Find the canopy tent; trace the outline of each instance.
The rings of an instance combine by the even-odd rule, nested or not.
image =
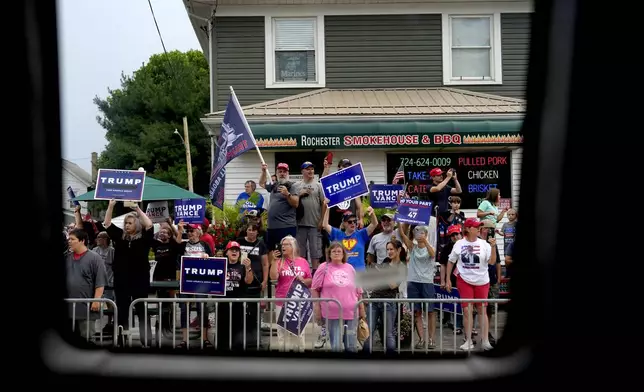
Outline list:
[[[199,195],[181,188],[175,185],[171,184],[146,176],[144,187],[142,201],[161,201],[183,199],[206,199]],[[79,201],[94,201],[94,195],[95,191],[91,191],[76,197],[76,198],[72,200]]]

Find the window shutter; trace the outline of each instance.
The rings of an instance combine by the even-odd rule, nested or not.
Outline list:
[[[274,19],[275,33],[275,51],[292,51],[315,50],[315,19]]]

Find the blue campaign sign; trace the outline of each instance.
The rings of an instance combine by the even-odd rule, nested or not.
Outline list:
[[[404,185],[388,184],[372,184],[370,192],[370,205],[374,208],[395,208],[397,205],[398,196],[404,189]]]
[[[417,200],[406,198],[401,198],[394,219],[397,222],[419,225],[428,225],[430,220],[432,203],[431,201]]]
[[[112,199],[124,201],[133,201],[138,202],[142,201],[146,173],[145,171],[104,169],[99,169],[98,172],[94,198],[96,200],[110,200]]]
[[[226,296],[227,264],[227,259],[220,257],[205,258],[182,256],[181,262],[180,294],[210,295],[221,296]]]
[[[323,192],[325,196],[329,201],[328,206],[332,207],[349,200],[365,195],[369,193],[368,183],[364,175],[362,163],[358,163],[321,178],[320,181],[323,188]]]
[[[182,220],[186,223],[193,223],[200,224],[204,221],[206,206],[206,199],[178,199],[174,201],[175,218],[173,222],[177,223]]]
[[[451,292],[448,292],[437,284],[434,284],[435,288],[435,297],[438,299],[460,299],[460,295],[458,289],[454,287],[452,288]],[[456,305],[456,314],[462,314],[462,307],[460,303],[442,303],[442,310],[446,312],[454,313],[454,309]],[[441,304],[435,304],[435,309],[440,309]]]
[[[286,296],[284,303],[277,320],[278,327],[284,328],[293,335],[298,336],[304,333],[305,328],[309,321],[313,313],[313,303],[309,301],[288,302],[288,298],[311,298],[311,291],[298,280],[294,280]]]

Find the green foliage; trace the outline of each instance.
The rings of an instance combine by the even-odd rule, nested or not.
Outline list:
[[[386,209],[382,208],[375,208],[374,211],[378,219],[380,220],[382,216],[386,213],[390,213],[395,214],[395,210]],[[362,203],[363,211],[367,212],[366,211],[369,206],[370,208],[370,201],[368,197],[363,197],[362,199]],[[370,221],[369,216],[366,216],[364,220],[365,225],[368,225]]]
[[[210,138],[199,119],[209,110],[209,76],[208,65],[202,52],[193,50],[184,53],[176,51],[151,56],[150,60],[131,75],[122,75],[120,88],[108,91],[108,96],[104,98],[95,97],[94,101],[100,113],[96,120],[106,131],[107,146],[99,158],[99,168],[134,169],[142,166],[152,177],[187,188],[187,175],[185,149],[180,138],[172,133],[176,128],[183,137],[183,117],[187,116],[188,122],[195,193],[207,195],[210,175]]]

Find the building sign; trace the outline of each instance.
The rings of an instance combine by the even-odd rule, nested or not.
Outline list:
[[[496,146],[513,145],[523,144],[523,136],[518,133],[482,133],[465,132],[463,133],[435,134],[403,134],[385,135],[381,134],[361,135],[332,135],[316,136],[302,135],[295,137],[283,137],[277,136],[256,138],[257,144],[260,148],[277,148],[326,149],[369,148],[391,148],[436,147]]]
[[[407,193],[412,197],[422,200],[429,200],[428,195],[433,182],[428,172],[435,167],[441,168],[444,172],[451,168],[456,170],[458,180],[462,189],[460,196],[462,200],[461,209],[477,209],[490,188],[499,188],[503,197],[511,197],[512,175],[510,162],[511,158],[511,152],[489,152],[471,153],[436,153],[414,154],[387,154],[387,178],[392,179],[402,162],[404,166],[405,184]],[[447,185],[454,187],[454,182],[450,181]]]

